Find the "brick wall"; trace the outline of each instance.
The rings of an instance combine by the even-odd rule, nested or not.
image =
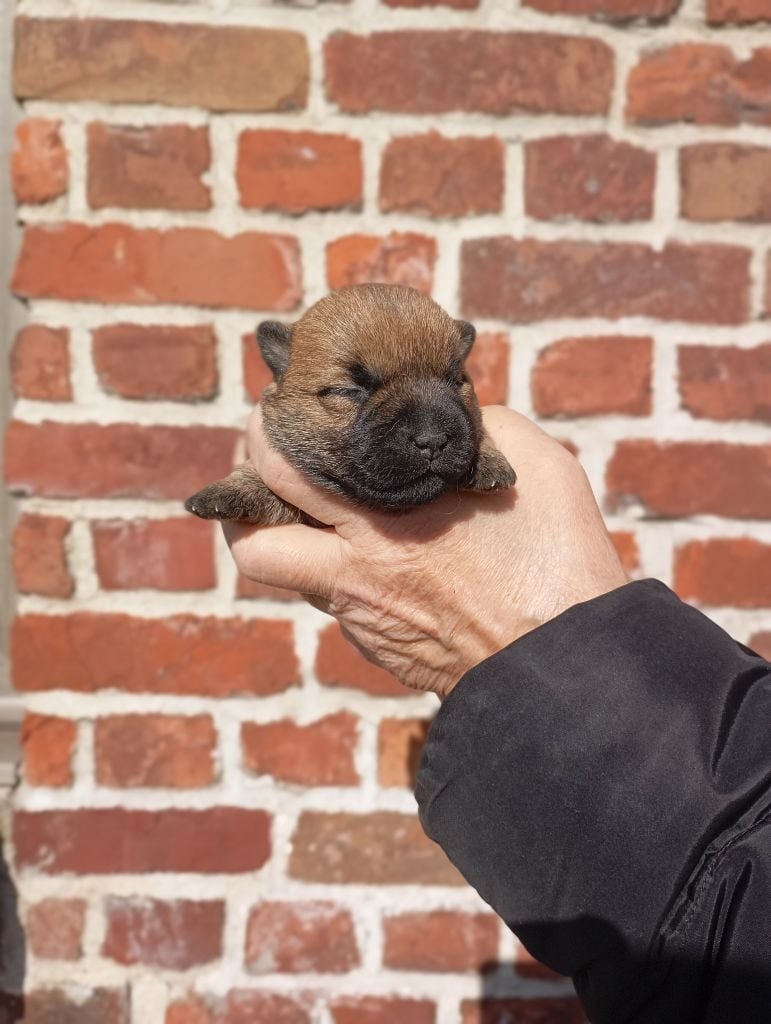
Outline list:
[[[409,786],[435,700],[409,694],[346,648],[335,626],[290,597],[238,580],[216,528],[184,516],[180,499],[230,466],[247,411],[267,379],[250,334],[263,314],[291,316],[333,286],[375,279],[414,284],[481,328],[473,370],[484,402],[509,402],[574,446],[591,477],[630,573],[664,578],[742,639],[771,650],[771,326],[771,61],[769,0],[452,0],[365,0],[308,7],[243,2],[95,5],[30,0],[19,5],[14,89],[22,104],[12,171],[23,233],[12,290],[27,303],[27,326],[9,343],[16,412],[7,435],[6,476],[20,503],[12,560],[19,597],[13,640],[14,684],[26,698],[23,781],[16,795],[13,852],[29,946],[27,1020],[108,1024],[576,1024],[581,1018],[566,986],[530,960],[419,831]]]

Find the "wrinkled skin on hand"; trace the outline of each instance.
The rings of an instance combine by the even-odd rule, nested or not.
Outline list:
[[[619,587],[627,581],[582,468],[571,454],[527,419],[510,410],[494,407],[483,410],[484,422],[496,446],[518,470],[517,487],[494,494],[450,493],[430,504],[402,514],[367,512],[311,484],[266,442],[258,409],[249,424],[249,455],[270,490],[328,525],[326,530],[295,524],[262,529],[235,522],[223,526],[239,571],[256,581],[299,591],[338,620],[347,638],[371,661],[390,672],[408,687],[447,696],[468,669],[573,605]]]

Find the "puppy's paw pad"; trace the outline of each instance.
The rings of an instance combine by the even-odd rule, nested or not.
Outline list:
[[[506,489],[514,485],[517,479],[516,473],[504,456],[499,453],[489,453],[484,458],[480,459],[475,471],[472,482],[472,489],[479,491],[494,491]]]

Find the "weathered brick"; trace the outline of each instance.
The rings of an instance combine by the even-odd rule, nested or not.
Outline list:
[[[429,294],[433,286],[433,276],[437,253],[436,239],[413,233],[392,233],[385,237],[358,235],[347,236],[328,243],[326,251],[327,281],[330,288],[367,283],[379,283],[407,285]]]
[[[277,130],[244,130],[239,137],[236,176],[241,203],[243,207],[299,214],[311,210],[360,209],[363,197],[363,167],[360,141],[345,135]]]
[[[270,815],[261,810],[248,810],[236,807],[216,807],[202,811],[167,809],[160,811],[131,811],[118,808],[43,811],[39,812],[16,811],[13,827],[16,866],[48,874],[109,874],[163,872],[217,873],[228,874],[257,871],[270,857]]]
[[[432,1001],[397,997],[350,996],[336,998],[330,1004],[330,1013],[333,1024],[396,1024],[437,1024],[436,1006]]]
[[[486,964],[497,960],[500,928],[498,919],[493,914],[475,914],[439,910],[425,913],[407,913],[384,918],[384,966],[395,969],[434,972],[480,972]]]
[[[42,959],[71,961],[78,960],[82,954],[82,941],[86,910],[86,901],[81,899],[68,899],[48,898],[31,905],[27,910],[26,921],[26,935],[28,947],[34,956]]]
[[[434,131],[427,134],[402,137],[391,140],[384,150],[380,172],[379,197],[380,209],[385,212],[397,211],[437,217],[454,217],[499,212],[502,208],[504,187],[505,155],[503,143],[496,136],[480,137],[446,138]]]
[[[130,424],[57,423],[52,421],[33,423],[12,421],[6,433],[5,472],[8,485],[13,492],[48,497],[141,497],[153,499],[184,499],[208,482],[228,474],[232,468],[239,432],[228,428],[210,427],[144,426]]]
[[[97,122],[89,125],[87,133],[87,197],[89,206],[94,209],[109,207],[145,209],[206,210],[211,207],[211,189],[200,179],[209,169],[211,161],[208,129],[202,126],[172,125],[129,126],[111,125]]]
[[[438,113],[460,110],[502,115],[518,112],[572,114],[605,114],[609,107],[613,78],[613,55],[609,47],[599,40],[542,33],[506,33],[448,29],[437,31],[406,30],[374,33],[366,37],[340,31],[328,37],[325,47],[327,98],[351,114],[375,110],[411,113]]]
[[[217,340],[213,328],[207,324],[187,327],[155,325],[116,324],[95,329],[92,334],[92,354],[95,370],[105,392],[129,399],[150,400],[196,400],[213,398],[218,389]]]
[[[94,768],[96,780],[100,785],[116,787],[161,787],[196,788],[210,785],[215,781],[217,734],[211,716],[204,714],[192,716],[151,714],[125,714],[97,718],[94,725]]]
[[[427,838],[415,816],[386,811],[365,814],[304,811],[300,817],[292,839],[292,849],[288,872],[290,877],[307,881],[327,883],[461,885],[464,881],[438,846]]]
[[[542,220],[574,219],[604,222],[649,220],[653,212],[653,198],[656,175],[656,157],[654,153],[603,134],[560,136],[525,142],[525,207],[527,215]]]
[[[633,532],[625,531],[614,531],[609,534],[615,548],[624,570],[628,573],[632,573],[640,568],[640,553],[636,537]]]
[[[684,147],[680,152],[681,216],[697,221],[771,221],[771,148],[727,143],[708,143]]]
[[[244,767],[251,772],[270,775],[283,781],[304,785],[350,786],[357,785],[361,779],[354,763],[358,736],[358,719],[350,713],[341,712],[320,719],[307,725],[301,725],[289,719],[264,724],[248,722],[243,724],[241,734]]]
[[[473,381],[475,393],[481,405],[506,405],[508,398],[510,351],[508,335],[504,332],[479,332],[466,364],[466,368]]]
[[[524,5],[548,13],[562,13],[572,15],[584,14],[594,15],[612,20],[627,20],[635,18],[645,18],[655,20],[666,18],[675,12],[680,4],[681,0],[523,0]]]
[[[18,203],[40,204],[50,201],[64,194],[68,187],[69,174],[67,152],[60,133],[61,122],[42,118],[30,118],[16,125],[11,162],[11,179],[14,195]]]
[[[24,757],[24,778],[28,785],[37,786],[64,787],[71,785],[73,780],[72,761],[77,735],[77,723],[69,719],[28,712],[24,716],[21,733],[21,738]]]
[[[93,521],[91,527],[96,572],[102,588],[108,590],[140,589],[145,588],[176,591],[210,589],[216,585],[216,572],[214,558],[214,531],[211,523],[191,517],[172,519],[144,519]]]
[[[771,0],[707,0],[707,19],[711,24],[732,23],[748,23],[766,20],[771,20]]]
[[[771,518],[771,445],[756,445],[715,442],[662,442],[651,440],[629,440],[618,443],[606,471],[606,505],[612,511],[632,502],[641,504],[647,515],[666,517],[715,515],[739,518]]]
[[[681,546],[675,551],[674,576],[674,589],[684,599],[708,606],[730,606],[746,608],[771,607],[771,545],[747,537],[737,538],[713,538],[703,541],[692,541]]]
[[[129,1024],[131,1012],[127,990],[99,988],[86,992],[81,985],[71,990],[60,988],[38,989],[28,993],[25,998],[24,1024]]]
[[[316,901],[299,903],[279,902],[263,902],[251,909],[247,923],[245,950],[246,969],[252,974],[279,973],[345,973],[360,965],[360,958],[352,918],[349,911],[329,902]]]
[[[280,995],[257,990],[236,990],[230,991],[225,999],[192,995],[170,1004],[166,1013],[165,1024],[311,1024],[310,1000],[303,997]]]
[[[308,56],[305,38],[299,33],[276,29],[115,19],[63,19],[18,17],[15,26],[13,84],[15,95],[21,99],[92,100],[110,103],[158,103],[170,106],[198,106],[221,111],[250,111],[285,110],[305,106],[307,96]]]
[[[65,543],[71,529],[71,522],[63,517],[27,513],[23,514],[16,526],[13,536],[13,565],[16,587],[20,593],[34,593],[49,597],[68,598],[74,592],[74,581],[68,567]]]
[[[767,660],[771,662],[771,631],[757,633],[750,638],[749,643],[750,648],[755,651]]]
[[[614,414],[645,416],[651,413],[653,339],[649,337],[608,336],[567,338],[552,343],[540,352],[532,372],[531,387],[534,408],[538,415],[546,417],[559,416],[575,417]]]
[[[76,223],[30,225],[26,228],[12,283],[13,292],[22,297],[146,305],[171,303],[218,308],[235,308],[282,311],[295,308],[301,295],[299,250],[295,237],[248,232],[226,237],[206,228],[138,229],[122,224],[89,225]]]
[[[747,349],[734,346],[706,345],[691,345],[678,347],[679,385],[681,404],[695,416],[719,420],[755,420],[771,423],[771,342]]]
[[[408,718],[410,719],[385,719],[380,722],[378,736],[378,781],[382,787],[414,787],[422,753],[430,725],[430,721],[426,719]]]
[[[124,898],[110,897],[105,902],[106,929],[100,955],[124,965],[142,964],[169,970],[183,970],[218,960],[222,954],[225,905],[221,900],[205,901],[179,900],[167,901],[144,898]]]
[[[405,697],[415,695],[391,675],[378,667],[365,660],[345,638],[336,623],[331,623],[320,632],[315,665],[316,676],[322,685],[357,689],[375,696]]]
[[[48,401],[69,401],[73,398],[70,380],[69,333],[66,329],[56,329],[40,325],[31,324],[21,329],[16,336],[10,357],[11,379],[14,393],[17,397]]]
[[[523,322],[566,317],[605,317],[642,316],[699,323],[738,324],[747,320],[749,311],[749,250],[728,245],[668,243],[661,251],[636,243],[520,240],[504,236],[463,241],[461,292],[464,315]]]
[[[627,83],[627,119],[638,123],[657,124],[684,121],[702,124],[737,125],[742,123],[771,124],[771,92],[767,89],[771,70],[771,48],[757,49],[748,60],[739,61],[728,47],[704,43],[682,43],[645,54],[630,73]]]
[[[82,692],[93,692],[109,688],[138,693],[149,692],[217,696],[247,694],[263,696],[280,692],[299,682],[299,665],[294,651],[292,623],[284,621],[226,619],[178,614],[161,619],[137,618],[121,613],[78,612],[64,616],[33,614],[17,617],[12,628],[12,656],[15,686],[22,692],[64,688]]]
[[[464,1000],[461,1006],[462,1024],[587,1024],[587,1019],[577,999],[567,998],[506,999],[484,998],[478,1001]]]

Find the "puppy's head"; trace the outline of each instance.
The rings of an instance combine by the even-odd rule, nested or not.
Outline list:
[[[469,478],[478,456],[482,430],[480,410],[464,365],[476,333],[470,324],[453,319],[429,298],[412,289],[399,286],[367,285],[337,290],[317,303],[292,327],[268,321],[260,325],[257,337],[264,357],[276,377],[263,396],[264,419],[271,441],[299,468],[317,482],[372,508],[397,509],[422,505]]]

